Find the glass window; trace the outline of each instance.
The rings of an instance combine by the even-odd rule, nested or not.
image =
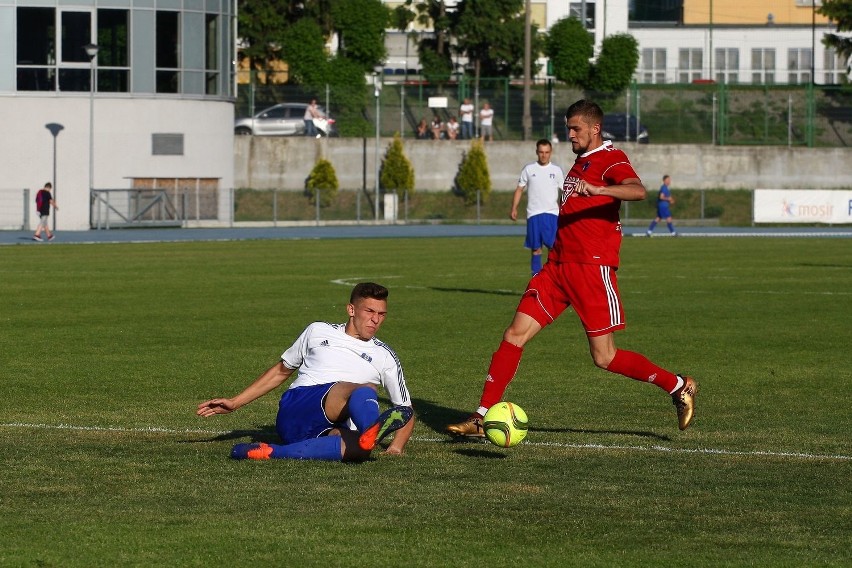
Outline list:
[[[205,55],[205,93],[214,95],[219,93],[219,75],[218,71],[219,51],[219,19],[218,15],[210,14],[206,14]]]
[[[180,52],[179,48],[180,36],[179,32],[180,16],[179,12],[165,11],[158,11],[156,15],[156,92],[161,93],[178,93],[180,85],[180,74],[179,69]]]
[[[92,16],[90,12],[82,12],[62,11],[61,16],[61,62],[66,63],[82,63],[89,64],[89,58],[85,50],[86,45],[92,43],[92,31],[91,24]]]
[[[18,91],[56,91],[56,74],[55,70],[56,56],[55,10],[51,8],[38,8],[22,7],[17,9],[17,60],[16,87]]]
[[[128,10],[100,9],[97,13],[97,32],[99,50],[97,58],[97,90],[103,92],[129,92],[130,88],[129,81],[129,14]]]

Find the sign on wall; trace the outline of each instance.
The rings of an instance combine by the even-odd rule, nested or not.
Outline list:
[[[805,223],[848,224],[852,223],[852,190],[797,190],[755,189],[754,194],[753,219],[755,223]]]

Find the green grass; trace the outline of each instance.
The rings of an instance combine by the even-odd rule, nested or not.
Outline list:
[[[488,361],[526,283],[529,257],[519,238],[490,238],[22,246],[0,248],[0,378],[3,388],[0,428],[0,566],[602,566],[849,566],[852,518],[849,351],[852,281],[848,239],[625,239],[619,278],[629,324],[616,341],[675,371],[690,372],[701,382],[696,422],[679,433],[671,401],[659,389],[595,369],[575,315],[568,313],[528,345],[519,372],[506,397],[524,407],[533,425],[526,442],[507,451],[487,444],[452,443],[441,431],[475,407]],[[360,465],[287,461],[237,463],[226,456],[235,442],[272,438],[277,392],[230,415],[201,420],[193,414],[198,401],[235,394],[278,358],[307,323],[317,320],[343,321],[349,288],[337,280],[373,279],[391,287],[390,314],[381,333],[403,360],[419,421],[405,457],[381,456]]]

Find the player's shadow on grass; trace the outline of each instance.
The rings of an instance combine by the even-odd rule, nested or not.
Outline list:
[[[461,411],[441,405],[425,399],[412,399],[418,421],[427,427],[440,434],[446,434],[446,425],[463,420],[468,415]],[[573,428],[553,428],[531,427],[529,432],[550,433],[563,433],[576,434],[629,436],[654,439],[664,441],[670,441],[671,437],[653,432],[636,430],[616,430]],[[468,442],[472,441],[464,438],[457,438],[447,435],[447,442],[453,443]]]
[[[491,290],[475,288],[449,288],[432,286],[427,288],[431,290],[445,292],[455,292],[470,293],[487,294],[509,296],[520,296],[521,292],[506,290]]]
[[[648,438],[664,441],[670,441],[671,437],[648,431],[624,430],[602,430],[588,429],[566,428],[529,428],[529,432],[558,433],[593,434],[618,435]]]
[[[195,440],[187,440],[188,443],[203,443],[241,440],[251,442],[262,442],[280,444],[281,441],[273,424],[265,426],[259,426],[255,429],[232,430],[228,432],[224,432],[210,438]]]

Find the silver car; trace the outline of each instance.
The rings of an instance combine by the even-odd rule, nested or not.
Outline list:
[[[305,134],[304,116],[308,105],[304,103],[281,103],[261,111],[252,117],[240,118],[235,121],[235,135],[296,136]],[[314,120],[318,132],[327,136],[337,136],[333,118],[329,118],[325,120]],[[322,107],[317,107],[322,116],[328,116]]]

